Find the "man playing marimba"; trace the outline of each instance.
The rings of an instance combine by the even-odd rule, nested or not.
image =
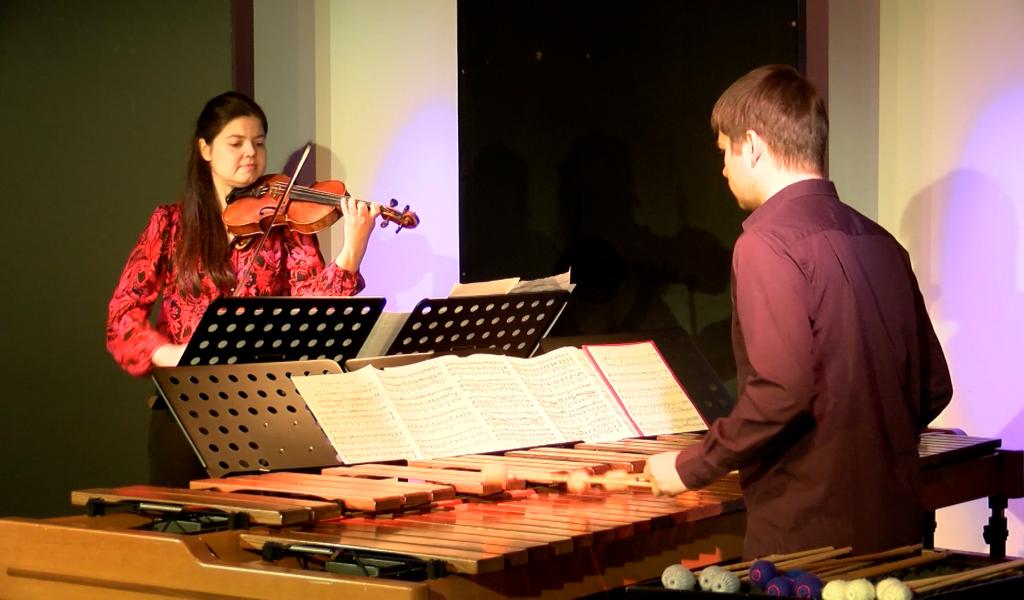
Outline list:
[[[732,414],[713,423],[703,443],[678,453],[657,454],[648,464],[649,475],[661,491],[671,494],[704,486],[732,470],[739,468],[748,518],[744,554],[749,557],[830,545],[853,547],[854,552],[870,552],[920,541],[922,532],[918,458],[918,433],[950,402],[952,388],[947,365],[928,316],[907,253],[886,230],[840,202],[833,184],[823,178],[829,124],[824,104],[808,81],[789,66],[766,66],[750,72],[727,89],[714,106],[711,121],[724,157],[723,173],[741,208],[752,211],[735,245],[733,259],[733,339],[738,375],[738,400]]]

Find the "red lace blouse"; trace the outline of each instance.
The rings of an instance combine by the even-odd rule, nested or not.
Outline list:
[[[146,376],[152,369],[151,355],[157,348],[167,343],[186,344],[207,307],[221,293],[205,274],[201,277],[201,292],[196,296],[179,289],[172,257],[175,251],[180,204],[157,207],[128,259],[109,304],[106,336],[108,350],[123,369],[134,376]],[[260,260],[254,262],[246,281],[241,283],[243,296],[349,296],[358,293],[365,285],[362,275],[341,269],[333,261],[326,265],[315,236],[296,233],[282,227],[274,229],[260,250]],[[239,275],[249,262],[256,243],[243,249],[231,248],[230,263],[235,274]],[[161,301],[155,328],[148,318],[159,297]]]

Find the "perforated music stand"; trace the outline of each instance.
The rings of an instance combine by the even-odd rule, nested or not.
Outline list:
[[[187,366],[325,359],[331,359],[340,364],[357,354],[383,310],[386,299],[377,297],[222,297],[213,301],[205,312],[178,365]]]
[[[309,469],[341,465],[335,451],[291,381],[292,375],[312,375],[341,373],[341,367],[331,359],[286,362],[154,368],[153,378],[160,392],[210,476],[268,471]]]
[[[567,303],[570,292],[566,290],[424,299],[415,307],[387,351],[388,355],[422,352],[445,352],[478,349],[487,349],[506,355],[527,358],[533,354],[542,338],[548,333]]]

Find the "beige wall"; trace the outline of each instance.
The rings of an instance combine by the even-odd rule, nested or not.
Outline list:
[[[254,9],[256,36],[256,97],[272,117],[269,168],[277,168],[308,139],[316,143],[316,179],[341,179],[355,197],[384,202],[394,198],[421,216],[421,227],[394,235],[394,225],[375,233],[362,269],[369,285],[364,294],[386,296],[389,310],[407,310],[422,297],[443,296],[458,279],[458,161],[456,27],[455,0],[302,0],[292,3],[255,0]],[[321,236],[326,255],[338,252],[344,239],[339,225]]]
[[[844,201],[872,219],[878,218],[878,138],[879,0],[832,0],[829,4],[828,37],[830,141],[829,150],[829,176],[836,184]]]
[[[291,156],[316,137],[315,85],[316,79],[316,0],[296,0],[285,2],[270,0],[253,0],[254,57],[254,95],[268,116],[269,126],[267,172],[281,172]]]
[[[953,403],[935,424],[961,428],[971,435],[1002,438],[1006,448],[1024,447],[1020,395],[1012,381],[1024,351],[1020,338],[1024,320],[1024,186],[1016,160],[1016,141],[1024,131],[1024,36],[1024,3],[1014,0],[831,0],[830,5],[830,112],[832,123],[830,170],[845,199],[889,229],[908,250],[952,370],[955,392]],[[983,551],[980,530],[989,510],[983,501],[940,511],[937,545]],[[1024,553],[1020,501],[1011,502],[1009,554]]]

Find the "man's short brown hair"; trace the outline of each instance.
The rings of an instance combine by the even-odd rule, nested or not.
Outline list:
[[[795,68],[785,65],[767,65],[753,70],[734,82],[717,100],[711,115],[711,126],[715,133],[723,133],[734,143],[740,141],[748,130],[752,130],[765,140],[782,167],[808,169],[823,173],[828,136],[828,118],[824,103],[813,86]]]

